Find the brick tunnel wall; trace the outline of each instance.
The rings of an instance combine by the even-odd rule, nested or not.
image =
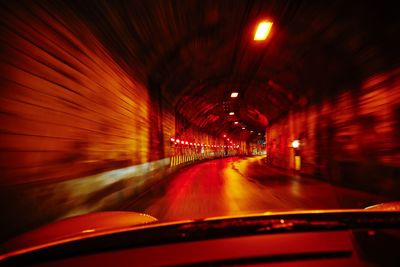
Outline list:
[[[398,196],[400,192],[400,178],[399,174],[400,160],[400,105],[400,68],[372,76],[359,88],[355,88],[344,92],[334,98],[298,111],[291,111],[287,117],[272,125],[267,130],[267,151],[271,163],[280,167],[294,169],[295,165],[294,161],[295,153],[291,145],[292,140],[300,140],[301,173],[315,175],[320,178],[336,183],[387,195]]]
[[[114,57],[77,17],[67,9],[49,11],[38,5],[21,5],[14,9],[11,1],[0,10],[0,122],[0,211],[2,215],[0,240],[59,218],[95,211],[113,209],[125,201],[138,194],[163,177],[170,169],[170,157],[188,153],[192,150],[181,150],[177,152],[170,142],[170,138],[176,136],[175,129],[180,124],[176,121],[174,108],[161,96],[148,89],[147,83],[118,64]],[[189,126],[178,134],[189,137],[196,135],[197,141],[210,142],[216,139]]]

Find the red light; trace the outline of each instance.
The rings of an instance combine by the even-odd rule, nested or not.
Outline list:
[[[257,41],[261,41],[266,40],[271,30],[272,26],[273,23],[269,21],[263,21],[259,23],[255,34],[254,36],[254,40]]]
[[[228,141],[231,139],[227,138]]]

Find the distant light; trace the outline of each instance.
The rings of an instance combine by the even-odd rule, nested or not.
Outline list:
[[[231,98],[235,98],[239,96],[237,95],[240,93],[236,92],[232,92],[231,94]]]
[[[242,130],[245,130],[245,127],[242,127]]]
[[[193,143],[190,143],[190,145],[193,145]]]
[[[223,135],[224,138],[226,138],[226,135]]]
[[[261,135],[261,133],[258,133],[258,135]]]
[[[235,113],[233,112],[229,112],[229,115],[235,115]]]
[[[172,143],[173,142],[176,140],[173,138],[170,139]]]
[[[186,143],[182,140],[181,143],[182,144]]]
[[[299,140],[294,140],[292,143],[292,147],[295,148],[299,148],[300,142]]]
[[[231,139],[227,138],[228,141]]]
[[[255,131],[252,130],[249,132],[253,133]]]
[[[268,36],[272,27],[272,25],[273,23],[269,21],[262,21],[264,22],[260,22],[258,25],[254,38],[255,41],[261,41],[266,40],[266,39]]]
[[[240,122],[235,121],[234,124],[238,124]]]
[[[180,143],[180,140],[178,139],[175,141],[178,143]]]

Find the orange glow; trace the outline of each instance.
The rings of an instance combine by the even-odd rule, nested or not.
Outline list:
[[[88,233],[95,232],[95,229],[86,229],[88,230],[83,230],[82,233]]]
[[[272,25],[273,23],[269,21],[263,21],[261,22],[260,22],[257,28],[256,32],[254,36],[254,40],[257,41],[261,41],[266,40],[266,39],[268,36],[272,27]]]

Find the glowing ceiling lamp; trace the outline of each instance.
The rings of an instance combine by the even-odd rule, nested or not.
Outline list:
[[[230,114],[231,116],[236,114],[233,112],[229,112],[229,116]]]
[[[240,93],[236,92],[232,92],[231,94],[231,98],[235,98],[239,96],[237,95]]]
[[[261,41],[266,40],[271,30],[273,23],[269,21],[263,21],[259,23],[255,34],[254,36],[254,40],[257,41]]]
[[[240,122],[236,121],[235,120],[234,124],[238,124]]]
[[[300,141],[298,140],[294,140],[292,143],[292,147],[295,148],[299,148],[300,144]]]

